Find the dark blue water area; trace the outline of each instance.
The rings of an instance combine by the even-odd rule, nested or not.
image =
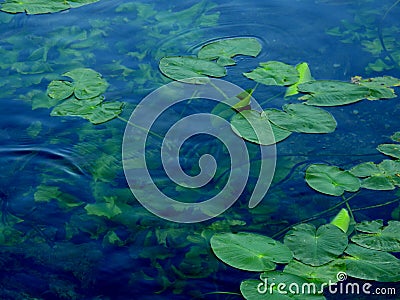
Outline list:
[[[400,78],[400,66],[392,65],[381,71],[367,66],[388,53],[382,52],[380,57],[366,50],[366,27],[376,28],[368,33],[377,37],[380,29],[388,38],[388,51],[399,62],[398,52],[391,48],[391,38],[398,41],[400,5],[393,7],[383,20],[384,13],[395,1],[345,1],[283,0],[187,1],[180,3],[157,1],[101,1],[62,12],[41,15],[11,14],[0,12],[0,172],[0,299],[241,299],[239,287],[242,279],[258,278],[258,274],[235,269],[217,260],[210,247],[209,240],[214,233],[249,231],[282,238],[281,230],[330,208],[343,199],[318,193],[307,185],[304,179],[306,168],[313,163],[325,163],[348,169],[360,163],[370,161],[377,163],[388,157],[375,150],[379,144],[392,142],[390,136],[400,128],[398,98],[375,101],[363,100],[354,104],[325,108],[337,119],[337,130],[328,134],[294,134],[276,145],[277,161],[274,180],[262,202],[253,209],[248,209],[248,201],[258,177],[260,152],[257,145],[247,143],[247,148],[253,161],[247,185],[234,205],[216,218],[193,224],[174,223],[157,217],[141,206],[130,190],[123,172],[121,153],[126,120],[144,97],[170,80],[159,73],[158,62],[163,56],[194,55],[205,44],[222,38],[255,37],[263,47],[258,57],[236,56],[237,65],[227,67],[226,80],[245,89],[253,88],[256,84],[242,75],[266,61],[280,61],[294,65],[307,61],[314,79],[350,81],[356,75],[366,78],[387,75]],[[209,99],[190,99],[172,107],[160,116],[147,140],[146,162],[156,185],[167,195],[183,202],[200,202],[216,195],[226,183],[230,162],[226,147],[219,140],[203,134],[194,135],[181,146],[179,161],[184,171],[193,176],[200,172],[198,161],[203,154],[212,154],[219,165],[214,178],[200,190],[180,186],[168,179],[160,157],[161,139],[171,124],[192,114],[212,112],[216,102]],[[61,117],[49,116],[54,104],[45,93],[51,80],[69,79],[61,75],[76,68],[90,68],[100,73],[109,85],[104,94],[106,101],[121,101],[125,103],[121,117],[97,126],[79,117]],[[350,202],[357,221],[379,219],[399,219],[398,203],[372,209],[361,209],[397,199],[398,191],[378,191],[363,189]],[[252,96],[264,108],[281,108],[283,104],[298,101],[283,99],[285,90],[281,87],[259,85]],[[368,299],[365,295],[327,295],[327,299]],[[313,220],[316,225],[329,222],[338,209]],[[342,28],[343,36],[328,34],[335,26]],[[386,288],[395,284],[372,283]]]

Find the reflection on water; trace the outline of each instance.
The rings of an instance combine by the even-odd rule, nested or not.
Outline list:
[[[391,134],[399,129],[397,99],[385,101],[365,101],[346,107],[328,109],[337,119],[339,126],[334,133],[323,135],[294,135],[277,146],[278,162],[275,181],[263,202],[255,209],[249,211],[245,192],[234,206],[218,218],[198,224],[179,224],[165,221],[150,214],[135,200],[124,178],[121,161],[121,144],[127,118],[145,95],[169,81],[157,70],[160,57],[171,55],[193,55],[204,44],[221,38],[242,36],[255,37],[262,43],[262,51],[257,58],[236,56],[237,66],[229,67],[226,79],[245,89],[255,86],[241,74],[255,68],[261,62],[275,60],[293,64],[308,62],[314,78],[350,81],[351,76],[360,75],[366,78],[385,74],[400,77],[399,69],[391,64],[383,52],[376,53],[380,41],[373,30],[383,13],[392,3],[388,1],[259,1],[190,1],[180,4],[170,4],[160,1],[102,1],[66,12],[43,15],[7,14],[0,11],[0,77],[0,136],[2,145],[0,151],[0,245],[0,298],[5,299],[169,299],[240,299],[236,295],[210,294],[216,291],[238,293],[241,280],[253,276],[226,267],[215,258],[209,246],[209,239],[213,233],[228,231],[255,231],[271,236],[289,224],[304,219],[337,203],[337,198],[314,193],[304,182],[304,172],[308,163],[325,162],[347,168],[364,161],[379,161],[384,157],[375,150],[377,145],[388,141]],[[126,102],[122,117],[96,127],[79,117],[50,117],[50,110],[56,103],[45,94],[50,81],[62,79],[61,74],[79,67],[91,68],[102,74],[110,85],[105,94],[107,100]],[[181,164],[190,175],[198,173],[198,158],[204,153],[212,153],[219,161],[218,177],[209,188],[219,190],[225,181],[226,153],[220,142],[199,137],[186,141],[181,150]],[[265,107],[280,108],[284,102],[281,91],[273,87],[259,86],[253,96]],[[396,36],[391,40],[400,8],[393,8],[385,20],[383,29],[386,46],[394,58],[398,59]],[[157,183],[167,193],[187,202],[204,198],[204,194],[177,186],[165,179]],[[213,109],[186,103],[169,111],[160,127],[187,114]],[[163,173],[158,148],[161,142],[156,138],[149,138],[148,164]],[[360,219],[380,218],[388,219],[396,205],[371,212],[362,210],[358,215]],[[370,191],[363,194],[365,198],[352,203],[357,207],[376,203],[377,193]],[[249,195],[256,179],[257,161],[246,188]],[[385,192],[379,196],[391,200],[393,193]],[[325,216],[317,222],[326,222],[331,216]]]

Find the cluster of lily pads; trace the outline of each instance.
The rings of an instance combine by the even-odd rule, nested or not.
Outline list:
[[[6,0],[0,4],[0,11],[11,13],[20,13],[25,12],[28,14],[36,15],[37,14],[52,13],[78,7],[99,1],[100,0],[69,0],[71,1],[63,0],[53,0],[49,1],[45,0],[29,0],[25,1],[13,0]]]
[[[308,223],[301,223],[292,227],[290,231],[285,235],[283,243],[266,236],[247,232],[214,234],[210,241],[212,250],[217,257],[228,265],[242,270],[261,272],[260,280],[249,279],[242,282],[240,289],[243,296],[247,299],[264,299],[265,295],[260,292],[260,287],[266,279],[275,285],[273,292],[284,299],[325,299],[321,287],[329,282],[333,284],[340,280],[337,275],[343,272],[354,278],[387,282],[400,281],[400,260],[388,252],[400,252],[400,221],[389,221],[385,227],[382,220],[356,223],[350,210],[342,209],[330,224],[323,225],[318,228]],[[250,97],[255,90],[237,96],[237,104],[233,106],[231,115],[224,112],[223,117],[228,116],[233,131],[242,138],[254,143],[266,145],[282,141],[293,132],[310,133],[330,133],[336,129],[336,120],[329,112],[316,106],[338,106],[357,102],[366,99],[370,101],[397,97],[392,87],[400,86],[400,80],[389,76],[364,79],[358,76],[353,77],[351,82],[345,82],[329,80],[314,80],[306,62],[293,66],[277,61],[261,62],[259,67],[242,75],[260,84],[286,87],[285,99],[290,101],[292,96],[300,94],[297,100],[303,102],[283,104],[282,110],[274,109],[266,109],[261,112],[251,109]],[[331,165],[313,164],[307,167],[305,178],[308,185],[318,192],[333,196],[341,196],[346,192],[357,192],[360,187],[377,190],[392,190],[400,185],[400,144],[383,144],[376,147],[379,151],[394,158],[385,160],[378,164],[371,162],[363,163],[347,171]],[[233,38],[216,41],[203,46],[195,56],[175,56],[165,57],[160,60],[159,68],[164,75],[172,79],[192,84],[205,84],[209,77],[224,77],[227,73],[225,67],[235,65],[233,58],[237,55],[257,56],[261,48],[257,40],[253,38]],[[289,296],[278,295],[276,287],[280,283],[288,284],[293,283],[314,283],[317,292],[306,295],[302,294],[293,294]],[[400,133],[396,132],[392,137],[393,141],[399,142]],[[271,140],[268,128],[272,128],[275,139]],[[277,264],[286,265],[282,271],[276,270]],[[220,109],[216,108],[212,112],[222,115]],[[344,198],[346,205],[349,199]]]
[[[343,195],[345,191],[350,192],[355,192],[362,188],[374,190],[393,190],[397,187],[400,187],[400,144],[392,143],[394,144],[384,144],[378,145],[377,149],[384,154],[391,156],[394,159],[386,159],[377,164],[373,162],[364,162],[357,165],[348,170],[343,170],[335,166],[320,164],[312,164],[307,168],[305,177],[306,181],[311,187],[319,192],[330,195],[337,196]],[[390,137],[396,142],[400,142],[400,132],[397,132]]]
[[[259,67],[249,72],[244,72],[243,75],[259,84],[270,86],[281,86],[286,88],[285,98],[287,99],[298,94],[302,95],[297,99],[302,103],[294,103],[284,104],[281,110],[270,108],[261,112],[249,109],[250,97],[244,97],[234,109],[241,108],[237,113],[232,115],[230,120],[233,131],[244,139],[258,144],[267,145],[282,141],[288,137],[294,132],[309,133],[330,133],[336,129],[336,121],[330,113],[316,106],[338,106],[357,102],[364,99],[373,100],[396,98],[396,94],[391,87],[400,86],[400,80],[389,76],[364,79],[358,76],[354,77],[351,83],[331,80],[316,80],[312,77],[308,64],[304,62],[294,66],[278,61],[261,62]],[[257,39],[249,37],[242,37],[218,40],[205,45],[198,51],[197,56],[173,56],[163,57],[159,63],[160,70],[165,76],[178,81],[195,84],[206,83],[209,77],[221,78],[227,74],[226,67],[237,64],[233,59],[236,55],[245,55],[255,57],[261,52],[261,45]],[[270,139],[272,133],[267,131],[271,129],[275,140]]]
[[[400,260],[389,252],[400,252],[400,221],[391,221],[385,226],[382,220],[368,221],[352,224],[347,209],[342,209],[330,223],[322,225],[317,228],[311,224],[305,223],[295,226],[286,234],[282,243],[269,237],[258,234],[246,232],[232,233],[219,233],[212,236],[211,241],[211,247],[216,256],[225,263],[237,269],[255,272],[261,272],[259,279],[245,279],[240,286],[240,291],[245,298],[251,300],[264,299],[268,297],[279,299],[325,299],[322,293],[327,290],[329,285],[334,284],[343,279],[340,274],[344,274],[349,277],[380,282],[393,282],[400,281]],[[292,286],[296,283],[300,290],[292,289],[292,293],[285,290],[284,295],[278,285]],[[312,288],[303,293],[301,287],[305,284]],[[277,265],[284,266],[283,270],[276,270]]]
[[[61,75],[71,78],[72,82],[68,80],[54,80],[49,83],[47,91],[48,96],[58,102],[63,101],[62,103],[56,105],[51,112],[51,116],[78,116],[86,119],[95,124],[103,123],[115,118],[122,112],[123,103],[115,101],[113,102],[108,101],[104,102],[104,97],[102,94],[106,91],[108,84],[99,73],[91,69],[85,68],[77,68]]]

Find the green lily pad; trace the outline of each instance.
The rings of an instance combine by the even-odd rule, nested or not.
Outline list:
[[[94,3],[100,1],[98,0],[68,0],[68,2],[71,7],[71,8],[75,8],[83,6],[89,4]]]
[[[344,171],[335,166],[331,166],[322,164],[314,164],[307,167],[305,179],[308,185],[314,189],[322,193],[334,196],[340,196],[346,191],[352,192],[356,192],[360,187],[360,180],[348,171]]]
[[[288,86],[292,85],[299,81],[299,73],[296,68],[290,65],[277,61],[268,61],[270,62],[260,63],[260,67],[259,67],[252,71],[247,73],[243,73],[243,75],[250,79],[265,85]]]
[[[214,41],[202,47],[198,53],[198,58],[208,60],[212,60],[217,59],[217,63],[222,66],[236,65],[236,62],[231,58],[237,55],[245,55],[255,57],[260,53],[261,49],[261,45],[257,39],[248,37],[243,38],[232,38]]]
[[[50,1],[44,0],[28,0],[24,1],[16,0],[6,0],[1,6],[0,10],[5,12],[12,13],[18,13],[25,12],[28,14],[39,14],[52,13],[61,11],[73,8],[92,3],[99,1],[100,0],[68,0],[70,1],[62,0],[54,0]]]
[[[74,98],[71,98],[56,106],[55,106],[50,114],[52,116],[76,116],[84,118],[88,120],[95,125],[103,123],[115,118],[122,112],[123,103],[119,102],[103,102],[103,96],[85,100],[78,100]]]
[[[348,104],[356,102],[367,98],[370,93],[369,88],[360,85],[338,81],[320,80],[303,83],[298,85],[299,92],[307,94],[299,98],[301,100],[306,100],[308,105],[323,106],[335,106]]]
[[[303,223],[292,228],[284,237],[284,244],[288,246],[293,252],[295,258],[304,263],[314,266],[320,266],[329,262],[335,259],[340,255],[341,255],[346,248],[348,243],[348,237],[343,231],[334,225],[330,224],[322,225],[317,230],[315,225]]]
[[[380,221],[380,227],[376,229],[376,221],[372,225],[368,227],[371,222],[362,222],[362,224],[357,224],[356,227],[357,230],[362,231],[367,227],[368,232],[355,235],[350,239],[355,243],[366,248],[377,250],[393,252],[400,252],[400,221],[389,221],[387,226],[383,227],[382,221]]]
[[[334,283],[338,281],[337,276],[339,272],[346,272],[346,267],[344,262],[339,260],[334,260],[326,264],[319,266],[311,266],[300,262],[296,260],[291,260],[289,264],[285,266],[283,272],[293,274],[299,276],[308,280],[312,282],[321,284],[330,282]]]
[[[371,162],[367,162],[357,165],[349,170],[349,172],[355,176],[360,177],[367,177],[379,172],[379,168],[378,167],[375,163]]]
[[[369,249],[350,243],[345,251],[346,255],[344,259],[343,259],[346,264],[346,274],[352,277],[368,280],[374,280],[382,282],[395,282],[400,281],[400,260],[394,256],[386,252]]]
[[[298,94],[297,86],[302,83],[303,83],[315,80],[314,79],[311,75],[311,73],[309,67],[307,63],[304,62],[299,64],[295,67],[299,74],[299,80],[295,83],[287,88],[285,93],[285,97],[288,97],[293,95]]]
[[[62,75],[72,78],[73,82],[62,80],[55,80],[50,83],[47,90],[48,95],[52,98],[57,100],[61,100],[65,99],[69,97],[73,94],[78,99],[88,99],[93,98],[99,96],[105,92],[108,86],[107,82],[103,79],[99,73],[91,69],[85,68],[79,68],[65,73]]]
[[[400,86],[400,80],[396,78],[389,76],[382,77],[378,77],[359,80],[357,83],[370,89],[370,95],[366,98],[370,100],[388,99],[397,97],[394,91],[390,86]]]
[[[322,295],[318,293],[318,286],[310,284],[310,282],[303,278],[295,275],[279,271],[270,271],[270,272],[261,273],[260,280],[251,279],[242,281],[240,286],[240,290],[244,298],[248,300],[261,300],[265,299],[276,300],[322,300],[327,299]],[[305,287],[304,294],[302,291],[302,287]],[[296,290],[298,286],[299,290]],[[310,290],[307,290],[309,286]]]
[[[218,64],[214,62],[207,60],[200,59],[195,57],[185,56],[173,56],[169,57],[164,57],[160,60],[159,64],[159,68],[162,73],[166,76],[174,80],[189,83],[204,83],[208,81],[208,76],[213,77],[222,77],[226,75],[226,69]]]
[[[74,87],[72,83],[68,81],[52,80],[54,81],[51,81],[47,88],[47,93],[50,98],[57,100],[63,100],[71,96],[74,92]]]
[[[328,112],[319,108],[302,104],[287,104],[283,106],[284,112],[276,109],[272,109],[264,110],[270,122],[280,127],[290,131],[308,133],[327,133],[332,132],[335,130],[337,123],[333,116]]]
[[[291,132],[281,128],[269,122],[268,118],[263,114],[253,110],[245,110],[240,112],[233,116],[230,123],[233,131],[239,136],[251,142],[263,145],[271,145],[283,140],[287,138],[291,133]]]
[[[378,144],[377,150],[384,154],[395,158],[400,159],[400,144],[380,144],[379,146]]]
[[[371,221],[364,221],[360,223],[357,223],[356,226],[357,231],[359,231],[365,233],[376,233],[380,231],[384,225],[382,220],[375,220]]]
[[[8,0],[1,4],[1,8],[0,10],[5,12],[12,13],[16,13],[25,12],[28,14],[40,14],[56,12],[64,10],[71,8],[70,7],[67,1],[61,0],[48,1],[46,0],[38,0],[34,1],[28,0],[24,1],[14,0]]]
[[[347,209],[342,208],[339,212],[330,223],[336,226],[346,233],[348,230],[350,223],[350,217],[348,212]]]
[[[400,161],[396,160],[383,160],[381,163],[377,164],[370,162],[363,163],[356,166],[349,170],[355,176],[362,178],[361,186],[364,188],[376,190],[393,190],[396,186],[400,186]]]
[[[272,270],[276,267],[275,263],[288,263],[292,258],[292,253],[287,246],[271,238],[261,235],[250,233],[241,232],[236,234],[230,233],[215,234],[211,239],[211,247],[216,256],[225,263],[233,267],[244,270],[253,271],[263,271]]]

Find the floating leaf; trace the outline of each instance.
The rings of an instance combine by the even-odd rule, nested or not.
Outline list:
[[[99,73],[91,69],[85,68],[78,68],[71,71],[64,73],[63,76],[70,77],[73,81],[74,94],[76,98],[81,99],[88,99],[93,98],[99,96],[105,92],[108,86],[107,82],[103,79]]]
[[[290,65],[277,61],[268,61],[270,62],[260,63],[260,67],[259,67],[252,71],[247,73],[243,73],[244,76],[257,82],[267,85],[288,86],[296,83],[299,79],[299,73],[296,68]]]
[[[73,8],[92,3],[99,1],[100,0],[69,0],[71,1],[63,0],[54,0],[50,1],[46,0],[31,0],[27,1],[11,0],[7,0],[1,4],[1,11],[12,13],[16,13],[25,12],[28,14],[37,14],[52,13],[62,11],[71,8]]]
[[[245,110],[238,113],[231,119],[231,126],[233,131],[239,136],[251,142],[263,145],[271,145],[276,143],[288,137],[291,133],[291,132],[278,127],[270,123],[268,119],[262,114],[257,111],[251,110]]]
[[[384,154],[395,158],[400,159],[400,144],[380,144],[379,146],[378,144],[377,150]]]
[[[281,243],[268,237],[261,235],[250,233],[241,232],[236,234],[231,233],[215,234],[211,239],[211,247],[216,256],[225,263],[239,269],[251,271],[263,271],[275,269],[275,263],[288,263],[292,258],[292,254],[288,247]]]
[[[104,216],[110,219],[111,218],[121,213],[122,212],[120,208],[115,204],[116,197],[104,197],[104,201],[100,202],[97,202],[93,204],[88,204],[84,207],[87,212],[89,215]]]
[[[366,87],[355,84],[339,81],[319,80],[303,83],[298,85],[299,92],[307,94],[299,98],[301,100],[306,100],[308,105],[323,106],[332,106],[343,105],[360,101],[361,100],[367,98],[371,91]]]
[[[348,230],[350,222],[350,217],[348,212],[347,209],[342,208],[339,212],[330,223],[336,226],[346,233]]]
[[[55,106],[50,115],[53,116],[78,116],[84,118],[88,120],[95,125],[103,123],[115,118],[122,112],[123,103],[119,102],[103,102],[104,97],[97,97],[92,99],[84,100],[79,100],[71,98],[56,106]]]
[[[1,4],[1,10],[5,12],[14,13],[26,12],[28,14],[40,14],[56,12],[64,10],[71,8],[70,7],[67,1],[61,0],[55,0],[51,1],[45,0],[39,0],[33,1],[33,0],[22,2],[24,1],[12,0],[8,0]]]
[[[382,282],[395,282],[400,281],[400,260],[394,256],[386,252],[378,251],[369,249],[350,243],[345,252],[348,255],[344,257],[344,261],[346,264],[346,272],[348,276],[368,280],[374,280]]]
[[[384,227],[381,221],[380,223],[380,227],[376,229],[376,223],[372,223],[369,227],[368,225],[372,222],[362,222],[362,224],[357,224],[356,227],[357,230],[362,231],[367,227],[368,232],[355,235],[351,238],[353,242],[361,246],[372,249],[377,250],[392,252],[400,252],[400,221],[389,221],[388,226]]]
[[[202,59],[211,60],[217,59],[217,63],[222,66],[236,65],[236,62],[231,58],[237,55],[244,55],[256,57],[260,53],[261,49],[261,45],[257,39],[248,37],[243,38],[232,38],[214,41],[202,47],[198,53],[198,58]]]
[[[356,226],[357,231],[363,232],[364,233],[376,233],[380,231],[383,227],[383,221],[381,220],[374,220],[372,221],[364,221],[360,223],[357,223]]]
[[[315,225],[303,223],[292,228],[284,237],[284,244],[288,246],[293,252],[295,258],[306,264],[314,266],[320,266],[329,262],[335,259],[342,254],[348,243],[347,235],[340,229],[334,225],[330,224],[322,225],[317,230]]]
[[[375,173],[379,173],[379,169],[377,165],[375,163],[371,162],[366,162],[358,165],[357,165],[349,170],[350,173],[358,177],[366,177],[370,176]]]
[[[328,112],[319,108],[302,104],[287,104],[283,106],[284,112],[276,109],[272,109],[264,110],[270,122],[280,127],[290,131],[308,133],[327,133],[332,132],[335,130],[337,123],[333,116]]]
[[[286,273],[288,273],[296,275],[306,279],[309,281],[321,284],[322,283],[327,283],[329,282],[334,283],[338,281],[337,276],[339,272],[346,272],[345,262],[338,260],[334,260],[328,263],[321,266],[311,266],[300,262],[296,260],[292,260],[285,267],[283,271]]]
[[[244,298],[248,300],[260,300],[264,299],[279,300],[325,300],[324,296],[318,293],[319,291],[317,286],[310,284],[310,282],[303,278],[295,275],[279,271],[270,271],[270,272],[261,273],[260,280],[251,279],[242,281],[240,286],[240,290]],[[306,287],[303,293],[302,291],[302,287]]]
[[[54,80],[52,81],[51,81],[47,88],[47,93],[50,98],[57,100],[63,100],[69,97],[73,94],[74,90],[73,84],[71,82],[67,81]]]
[[[400,186],[400,176],[397,174],[400,174],[400,161],[396,160],[383,160],[380,164],[375,164],[372,162],[368,162],[360,164],[352,168],[350,171],[353,175],[363,178],[363,177],[367,177],[362,180],[361,185],[364,188],[376,190],[393,190],[396,186]]]
[[[203,60],[195,57],[183,56],[172,56],[170,57],[164,57],[160,60],[159,65],[160,71],[166,76],[174,80],[180,81],[188,83],[204,83],[208,81],[208,76],[213,77],[222,77],[226,75],[226,69],[214,62],[207,60]]]
[[[309,67],[307,63],[304,62],[297,65],[296,66],[296,70],[298,71],[299,75],[299,80],[295,83],[294,84],[289,86],[286,90],[285,97],[288,97],[293,95],[298,94],[297,86],[302,83],[308,82],[314,80],[311,74]]]
[[[391,86],[400,86],[400,80],[396,78],[389,76],[385,76],[383,77],[378,77],[359,80],[357,83],[370,89],[370,95],[366,99],[373,100],[395,98],[396,96],[393,89],[389,88]]]
[[[315,164],[309,166],[306,171],[306,175],[305,178],[308,185],[314,189],[322,193],[334,196],[340,196],[346,191],[352,192],[356,192],[360,187],[360,183],[359,179],[347,171],[340,170],[338,167],[321,164]]]

